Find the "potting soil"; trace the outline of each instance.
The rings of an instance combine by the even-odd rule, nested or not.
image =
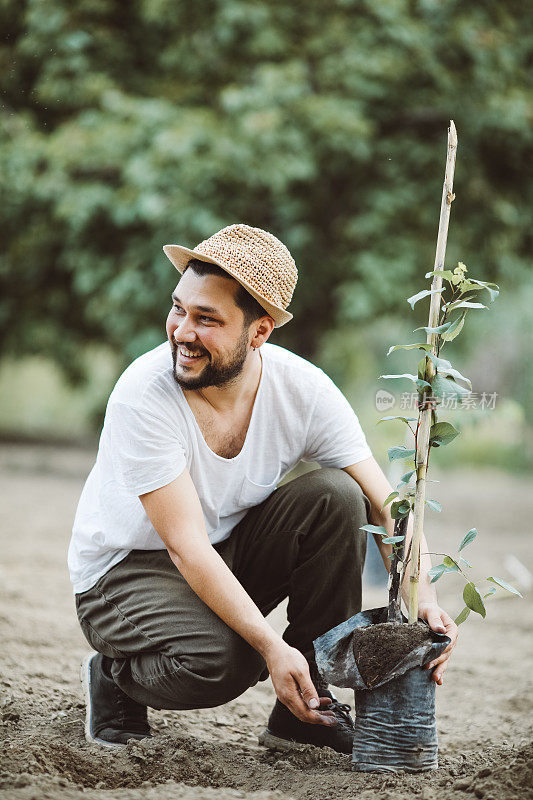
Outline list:
[[[361,675],[367,686],[371,687],[382,681],[394,667],[398,665],[406,655],[418,646],[431,639],[427,625],[423,623],[416,623],[412,625],[392,623],[382,623],[363,628],[354,630],[352,636],[352,643],[353,653]]]

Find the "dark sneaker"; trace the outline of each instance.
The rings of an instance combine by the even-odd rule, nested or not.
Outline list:
[[[92,653],[85,657],[82,663],[80,675],[86,702],[85,737],[88,742],[95,743],[109,747],[115,747],[126,744],[129,739],[143,739],[151,736],[147,718],[147,708],[128,697],[113,680],[109,666],[111,660],[98,653]]]
[[[321,696],[328,696],[332,698],[332,702],[326,709],[333,711],[338,723],[334,726],[314,725],[303,722],[293,715],[286,706],[277,700],[268,721],[267,729],[259,736],[259,744],[271,749],[286,750],[297,748],[304,744],[310,744],[320,747],[329,747],[341,753],[351,754],[353,744],[354,724],[349,712],[351,706],[338,702],[329,691],[325,693],[321,692]]]

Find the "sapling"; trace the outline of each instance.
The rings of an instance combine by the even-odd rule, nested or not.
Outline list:
[[[387,356],[397,350],[423,350],[417,372],[379,376],[388,380],[410,380],[417,390],[418,418],[400,415],[383,417],[379,422],[394,421],[406,425],[414,436],[414,449],[402,444],[388,448],[389,461],[405,461],[406,471],[381,508],[388,506],[395,525],[391,536],[384,526],[366,525],[361,529],[380,536],[383,542],[392,546],[388,606],[361,611],[314,641],[316,663],[323,678],[334,685],[353,688],[356,710],[351,769],[372,772],[424,771],[438,767],[438,747],[435,708],[435,682],[425,666],[440,656],[451,643],[449,637],[418,621],[418,597],[420,566],[420,551],[425,505],[440,512],[440,503],[425,496],[430,455],[433,449],[450,444],[460,432],[449,422],[437,420],[437,407],[446,397],[459,406],[469,394],[472,382],[442,356],[442,348],[460,334],[470,310],[488,308],[476,300],[478,293],[488,292],[492,302],[500,289],[494,284],[468,277],[466,266],[460,262],[454,270],[443,269],[450,209],[453,198],[453,176],[457,143],[455,127],[451,121],[448,136],[447,159],[434,270],[425,275],[433,278],[431,288],[422,290],[408,299],[412,309],[424,297],[431,297],[428,325],[417,329],[426,331],[426,341],[390,346]],[[489,577],[490,587],[485,595],[464,571],[472,568],[462,553],[477,534],[473,528],[462,539],[455,555],[441,554],[443,561],[428,571],[432,582],[448,571],[465,575],[466,583],[463,595],[465,606],[456,621],[461,623],[471,611],[485,615],[484,599],[499,587],[518,594],[514,588],[499,578]],[[400,589],[407,583],[409,625],[404,625],[400,607]],[[407,543],[408,517],[414,511],[413,535]]]
[[[454,124],[452,120],[448,134],[448,148],[434,269],[424,276],[433,279],[431,288],[422,290],[407,299],[412,309],[423,298],[430,296],[429,325],[414,329],[426,331],[427,342],[392,345],[386,356],[397,350],[422,350],[425,354],[418,364],[417,374],[404,373],[379,376],[388,380],[411,380],[417,391],[418,418],[399,415],[383,417],[378,423],[399,420],[409,428],[414,437],[414,449],[399,444],[388,449],[389,461],[402,460],[408,469],[382,507],[391,504],[391,516],[395,521],[393,537],[382,526],[366,525],[362,529],[382,536],[382,541],[392,545],[387,621],[401,623],[400,592],[409,566],[409,582],[408,623],[417,623],[420,564],[420,546],[426,504],[438,513],[442,510],[438,501],[425,498],[427,474],[432,449],[448,445],[461,433],[451,423],[437,420],[437,406],[447,398],[457,407],[470,395],[472,382],[441,356],[442,349],[462,332],[469,311],[487,309],[486,305],[477,301],[478,293],[487,291],[492,303],[500,292],[496,284],[469,277],[467,267],[461,261],[453,270],[443,269],[451,204],[455,196],[452,191],[457,138]],[[455,621],[460,625],[472,611],[485,617],[484,599],[495,593],[498,587],[521,596],[519,592],[504,580],[492,577],[485,579],[492,584],[485,594],[464,572],[472,566],[460,553],[477,535],[476,529],[471,529],[462,539],[455,557],[442,553],[443,561],[428,572],[432,583],[446,573],[459,571],[466,579],[463,595],[465,606]],[[412,538],[405,554],[407,520],[411,511],[414,517]],[[416,421],[416,429],[410,425]]]

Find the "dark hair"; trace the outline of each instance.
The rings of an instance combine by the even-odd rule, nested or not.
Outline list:
[[[238,288],[235,297],[235,301],[238,307],[242,310],[244,317],[244,323],[246,327],[256,320],[269,314],[246,289],[226,271],[214,264],[196,259],[191,259],[187,264],[184,270],[191,268],[196,275],[200,276],[213,275],[225,278],[229,280],[234,281]]]

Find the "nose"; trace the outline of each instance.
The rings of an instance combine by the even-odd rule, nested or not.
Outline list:
[[[173,333],[174,342],[194,342],[198,337],[193,324],[189,317],[185,316],[180,321]]]

